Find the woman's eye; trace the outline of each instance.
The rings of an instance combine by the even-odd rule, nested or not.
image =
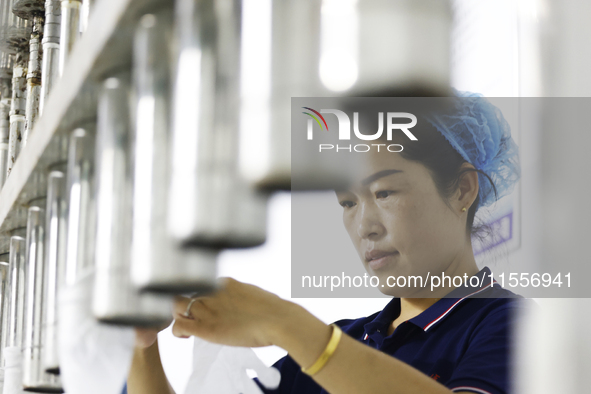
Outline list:
[[[385,198],[394,193],[395,192],[391,191],[387,190],[388,191],[380,191],[376,192],[376,198]]]
[[[350,208],[354,206],[355,204],[354,202],[350,201],[344,201],[340,202],[340,205],[344,207],[345,208]]]

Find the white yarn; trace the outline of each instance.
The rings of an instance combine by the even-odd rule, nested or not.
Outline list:
[[[94,272],[88,272],[80,279],[76,285],[61,290],[59,296],[59,318],[58,323],[60,372],[64,390],[68,394],[120,394],[125,383],[131,365],[135,340],[135,334],[133,328],[111,326],[99,323],[92,314],[91,306]]]
[[[22,351],[20,347],[5,347],[4,352],[5,367],[4,370],[4,385],[2,393],[5,394],[24,394],[22,382],[23,382],[22,357]]]
[[[274,389],[279,386],[280,374],[276,368],[266,366],[250,348],[227,346],[211,343],[195,336],[194,343],[193,371],[186,388],[184,394],[263,394],[259,387],[247,374],[247,369],[255,370],[261,384],[270,389]]]

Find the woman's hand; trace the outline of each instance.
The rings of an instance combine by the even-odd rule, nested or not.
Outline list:
[[[274,345],[287,318],[292,318],[295,304],[279,297],[254,285],[243,283],[228,277],[220,278],[221,284],[220,289],[208,296],[197,297],[191,305],[189,318],[184,315],[191,299],[184,297],[177,297],[174,306],[174,317],[173,334],[178,337],[187,337],[193,335],[204,339],[210,342],[233,346],[256,347]]]
[[[139,349],[144,349],[152,346],[156,342],[158,333],[169,326],[172,321],[172,320],[161,327],[157,328],[146,328],[136,327],[135,330],[136,338],[135,343],[135,347]]]

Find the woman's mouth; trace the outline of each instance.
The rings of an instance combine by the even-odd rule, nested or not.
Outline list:
[[[389,262],[396,256],[400,253],[396,252],[393,252],[391,253],[385,254],[381,254],[381,256],[374,258],[368,260],[368,264],[371,269],[375,271],[378,270],[383,267]]]

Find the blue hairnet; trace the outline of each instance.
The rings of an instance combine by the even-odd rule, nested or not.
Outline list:
[[[493,187],[488,179],[482,174],[478,173],[480,206],[484,207],[511,193],[520,176],[520,168],[518,147],[512,138],[509,124],[504,118],[501,111],[480,94],[461,91],[453,90],[459,98],[454,100],[454,109],[450,112],[434,114],[426,117],[429,122],[440,132],[460,155],[477,169],[487,174],[493,180],[497,194],[496,199]]]

